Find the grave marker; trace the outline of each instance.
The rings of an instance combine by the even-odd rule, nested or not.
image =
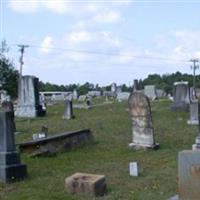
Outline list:
[[[152,119],[151,108],[150,103],[148,97],[143,94],[140,92],[135,92],[130,95],[128,102],[129,106],[130,114],[132,118],[132,133],[133,139],[132,143],[129,144],[129,147],[136,149],[141,149],[139,148],[148,149],[155,149],[159,147],[159,144],[155,143],[154,136],[154,131]]]

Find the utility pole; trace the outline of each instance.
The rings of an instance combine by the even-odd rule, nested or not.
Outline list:
[[[196,87],[196,82],[195,77],[196,79],[195,74],[195,72],[199,67],[200,66],[196,64],[199,62],[199,59],[195,58],[194,59],[190,59],[190,60],[193,64],[193,66],[191,66],[191,68],[193,71],[193,82],[194,92]]]
[[[21,49],[18,50],[21,52],[21,55],[19,59],[20,65],[20,77],[22,77],[22,69],[23,63],[24,65],[23,59],[25,48],[26,48],[30,47],[28,45],[24,45],[22,44],[23,45],[19,45],[17,46]]]

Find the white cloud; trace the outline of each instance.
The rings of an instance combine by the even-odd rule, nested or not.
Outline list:
[[[94,23],[115,23],[119,21],[121,17],[119,13],[115,11],[110,10],[110,11],[104,13],[100,13],[95,16],[91,21]]]
[[[38,0],[33,0],[29,1],[23,0],[9,0],[9,4],[10,8],[17,12],[25,13],[34,12],[41,11],[39,10],[45,9],[59,14],[63,14],[71,11],[72,7],[71,2],[67,0],[46,0],[42,1]]]
[[[78,32],[73,32],[69,34],[68,39],[70,44],[76,44],[89,42],[94,39],[93,38],[93,37],[91,33],[87,31],[83,30]]]
[[[12,9],[17,12],[27,13],[32,12],[41,11],[39,10],[44,9],[60,14],[69,13],[73,14],[75,13],[79,15],[80,13],[85,14],[89,12],[90,13],[95,13],[99,11],[100,10],[107,8],[108,6],[112,8],[117,7],[124,5],[125,6],[129,5],[133,2],[131,0],[117,1],[112,1],[114,0],[109,1],[105,1],[81,0],[34,0],[9,0],[8,2],[11,9]],[[115,18],[118,16],[112,16],[110,15],[110,17],[109,15],[110,20],[114,20],[110,18]]]
[[[10,0],[9,3],[9,7],[15,11],[17,12],[26,13],[35,12],[39,9],[40,5],[39,1],[35,0],[37,1],[27,1],[29,2],[25,1],[15,0]]]
[[[54,47],[54,41],[52,37],[48,36],[46,36],[42,42],[40,46],[42,46],[40,48],[40,52],[45,53],[47,54],[51,52],[53,47]]]
[[[47,1],[43,1],[43,6],[51,11],[61,14],[67,13],[66,12],[71,10],[70,3],[70,1],[64,0],[65,1],[61,0],[49,0]]]

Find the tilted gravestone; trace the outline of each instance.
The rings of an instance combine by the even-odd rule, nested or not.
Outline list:
[[[172,106],[171,105],[172,110],[177,111],[175,110],[180,110],[187,111],[189,108],[190,99],[189,94],[189,89],[188,82],[184,81],[180,81],[182,82],[176,82],[174,83],[173,92],[173,100],[174,102]]]
[[[13,113],[8,111],[0,111],[0,181],[7,183],[22,179],[24,179],[27,175],[27,170],[26,165],[22,164],[21,165],[20,157],[19,153],[16,151],[14,135],[13,124]]]
[[[130,114],[132,118],[132,135],[133,139],[132,143],[129,144],[129,147],[136,149],[140,149],[141,148],[146,149],[150,148],[155,149],[159,147],[159,144],[155,143],[154,136],[154,130],[153,126],[151,108],[150,103],[148,97],[143,94],[140,92],[135,92],[130,95],[128,102],[129,106]]]
[[[65,100],[65,109],[63,119],[70,119],[74,118],[73,111],[73,105],[72,100]]]
[[[15,114],[18,117],[35,117],[39,116],[43,114],[42,106],[40,105],[39,104],[39,98],[38,83],[39,79],[33,76],[21,76],[19,80],[18,97],[18,101],[17,108]]]

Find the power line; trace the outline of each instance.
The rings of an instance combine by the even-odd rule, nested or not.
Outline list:
[[[95,55],[108,56],[126,57],[129,58],[127,57],[131,58],[146,59],[163,60],[167,61],[182,62],[188,62],[186,63],[190,62],[188,60],[176,59],[160,57],[144,56],[139,56],[133,55],[123,54],[108,52],[92,51],[86,50],[70,49],[63,48],[51,47],[43,47],[35,45],[29,45],[29,47],[36,48],[46,49],[50,49],[54,50],[70,52],[79,53]],[[14,46],[16,46],[15,43]]]

